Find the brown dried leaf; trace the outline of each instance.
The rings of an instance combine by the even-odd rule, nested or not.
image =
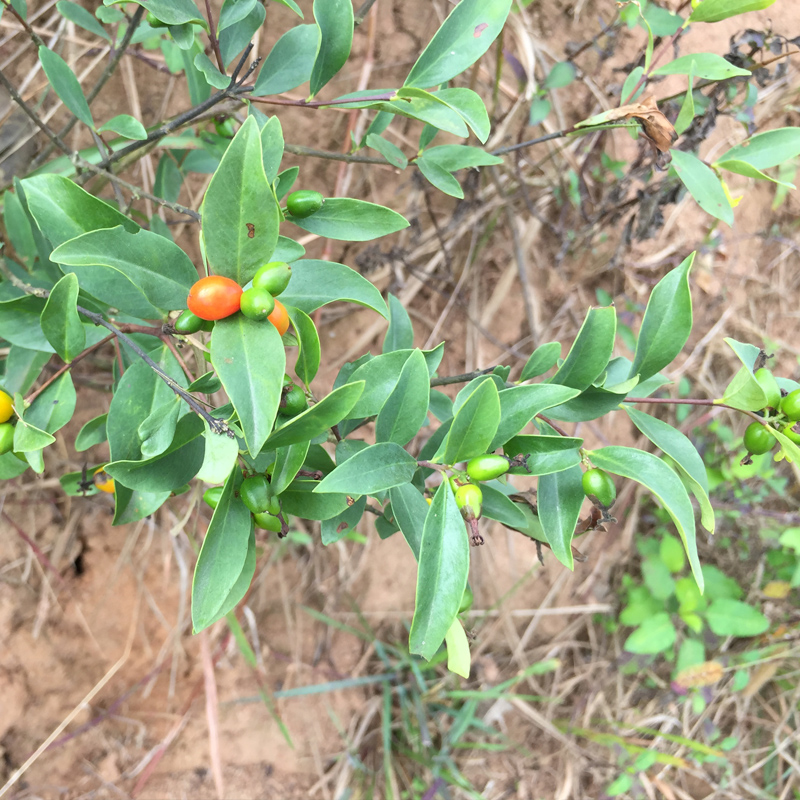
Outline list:
[[[722,664],[716,661],[710,661],[691,666],[684,669],[679,672],[675,679],[675,683],[685,688],[697,688],[711,685],[719,681],[724,676],[724,670]]]
[[[668,152],[677,135],[675,129],[658,107],[654,96],[649,96],[643,102],[624,105],[614,111],[622,115],[618,119],[635,119],[641,123],[644,134],[660,152]]]

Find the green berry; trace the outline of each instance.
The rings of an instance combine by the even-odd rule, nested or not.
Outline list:
[[[609,475],[604,471],[597,468],[585,471],[582,477],[582,486],[585,494],[594,504],[606,509],[610,508],[613,504],[616,498],[616,489],[613,481]]]
[[[220,486],[212,487],[206,490],[203,495],[203,499],[212,509],[216,509],[224,487]]]
[[[789,422],[782,430],[782,433],[794,443],[796,444],[800,444],[800,431],[798,431],[793,422]]]
[[[749,454],[760,455],[768,452],[776,445],[776,440],[769,432],[765,426],[758,422],[754,422],[749,425],[744,434],[744,445]]]
[[[265,475],[261,474],[256,474],[245,478],[239,490],[239,494],[245,505],[253,514],[260,514],[268,511],[273,494],[272,489]]]
[[[269,316],[273,311],[275,307],[275,301],[273,296],[268,291],[254,287],[242,293],[240,309],[245,316],[256,321],[267,321]]]
[[[477,481],[488,481],[499,477],[507,472],[509,468],[509,463],[508,459],[502,456],[488,454],[471,459],[467,464],[466,469],[467,473],[472,480]]]
[[[279,406],[278,413],[287,417],[294,417],[304,412],[308,407],[308,403],[305,394],[301,388],[295,385],[284,393]]]
[[[163,28],[168,27],[168,24],[162,21],[155,16],[152,12],[148,12],[146,16],[146,20],[149,25],[153,28]]]
[[[187,309],[173,323],[174,330],[178,333],[186,335],[196,333],[203,329],[205,321]]]
[[[458,489],[455,493],[455,501],[463,516],[467,519],[479,519],[481,515],[482,505],[482,491],[478,486],[471,484],[465,484]]]
[[[767,368],[761,368],[755,372],[755,376],[766,396],[766,406],[777,410],[780,406],[781,400],[781,391],[772,373]]]
[[[800,389],[796,389],[781,400],[780,407],[781,412],[790,420],[795,421],[800,420]]]
[[[11,423],[7,422],[0,424],[0,455],[3,455],[9,452],[13,449],[14,427]]]
[[[318,211],[322,206],[324,202],[324,198],[319,192],[308,190],[301,190],[290,193],[286,200],[287,210],[291,216],[303,219],[310,216]]]
[[[256,273],[253,279],[253,287],[267,291],[274,297],[280,295],[288,286],[291,276],[291,266],[285,262],[276,261],[268,263],[261,267]]]
[[[280,518],[274,515],[267,513],[258,513],[253,515],[256,527],[274,532],[280,532],[282,527]]]

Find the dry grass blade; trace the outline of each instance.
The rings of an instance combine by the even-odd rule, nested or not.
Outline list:
[[[207,631],[203,631],[199,634],[201,658],[203,670],[206,702],[205,706],[208,729],[211,769],[217,794],[219,800],[225,797],[225,793],[222,769],[222,761],[220,753],[218,703],[214,663],[211,655]]]

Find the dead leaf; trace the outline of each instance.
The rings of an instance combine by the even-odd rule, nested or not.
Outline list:
[[[791,591],[792,587],[791,584],[785,581],[770,581],[764,586],[763,593],[766,597],[774,599],[783,599],[787,597]]]
[[[742,695],[747,698],[752,697],[758,693],[766,684],[770,682],[777,672],[783,661],[782,659],[777,659],[761,664],[755,668],[751,676],[748,684],[743,690]]]
[[[724,670],[722,664],[716,661],[710,661],[688,667],[680,671],[676,677],[674,682],[684,688],[697,688],[711,685],[719,681],[724,676]]]

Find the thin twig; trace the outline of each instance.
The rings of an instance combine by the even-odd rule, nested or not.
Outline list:
[[[2,0],[2,2],[5,7],[17,20],[23,27],[37,48],[47,46],[41,38],[33,29],[27,21],[27,20],[22,17],[8,0]]]
[[[224,74],[225,72],[224,64],[219,45],[218,38],[216,32],[216,28],[209,0],[205,0],[205,5],[209,26],[209,39],[216,57],[219,70]]]
[[[456,383],[468,382],[483,375],[491,374],[495,368],[489,367],[468,373],[450,376],[435,378],[430,381],[431,387],[455,384]]]
[[[355,155],[332,151],[319,150],[299,145],[289,144],[284,144],[284,151],[297,155],[314,157],[329,160],[337,160],[352,163],[356,163],[375,164],[387,166],[388,162],[383,158]]]
[[[365,0],[365,2],[359,7],[354,16],[354,27],[358,27],[363,22],[376,0]]]

